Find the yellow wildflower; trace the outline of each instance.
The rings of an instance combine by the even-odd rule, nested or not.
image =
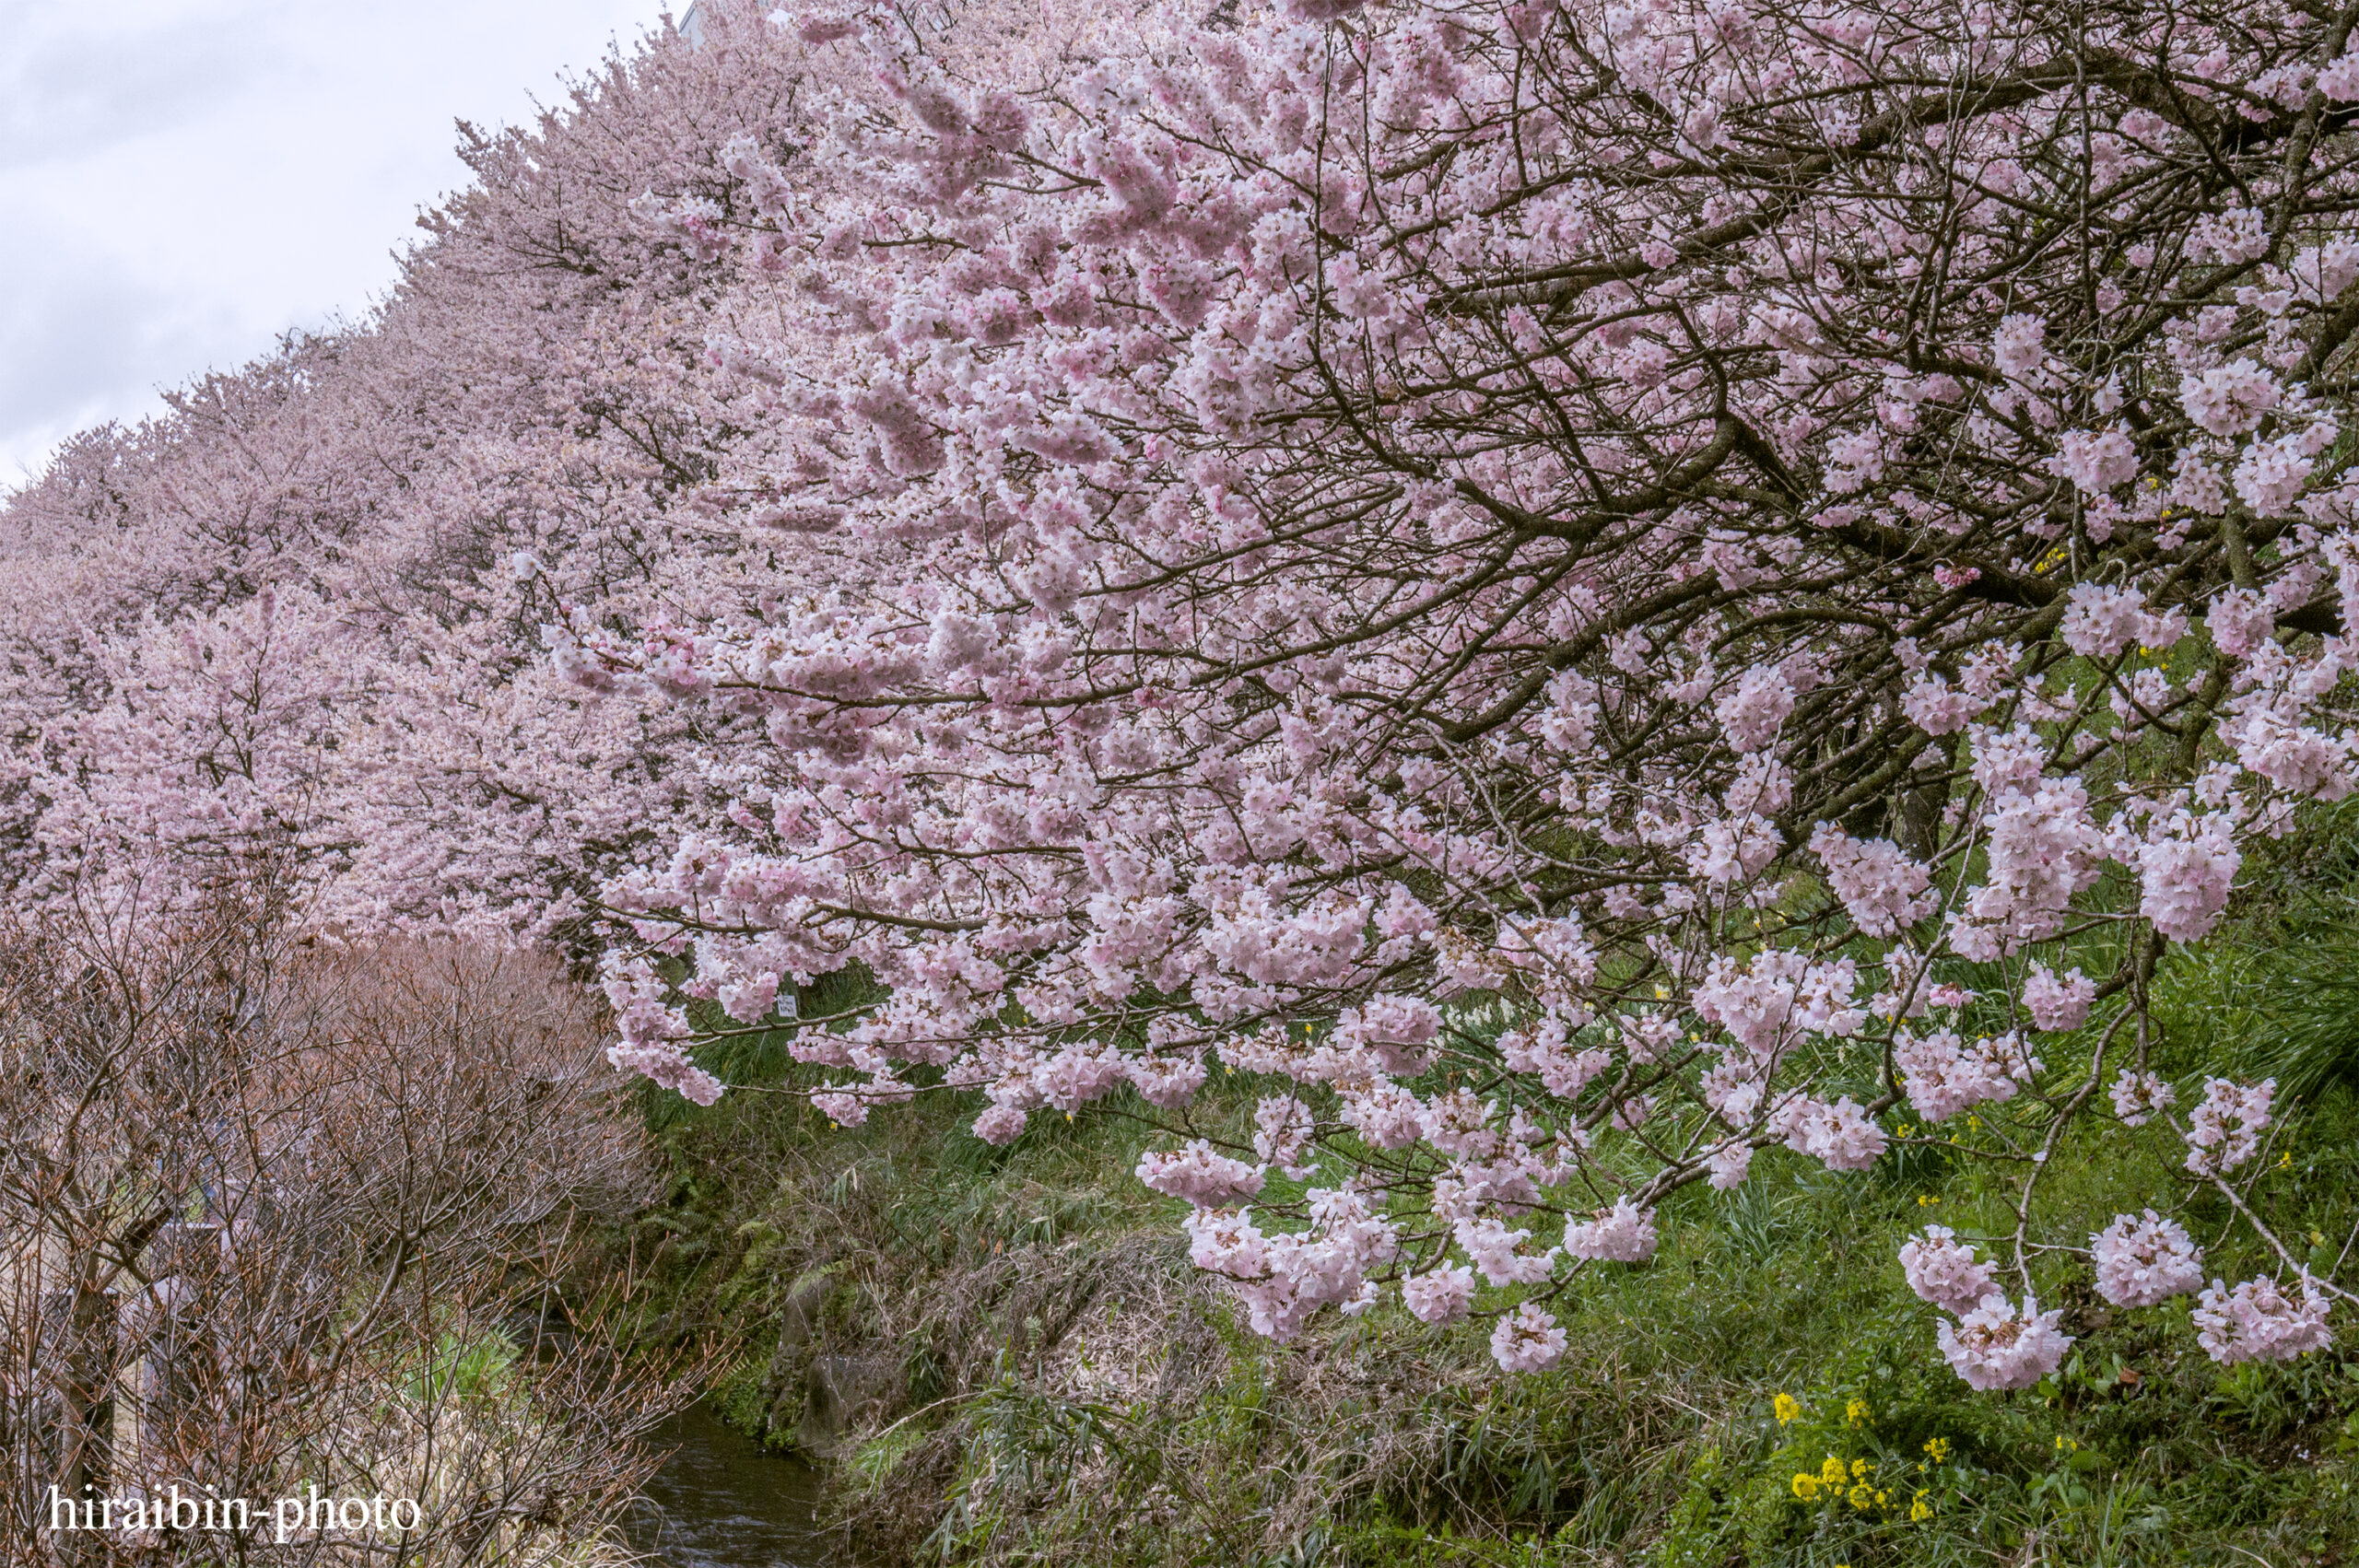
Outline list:
[[[1849,1473],[1854,1480],[1863,1480],[1867,1475],[1871,1468],[1869,1461],[1863,1458],[1855,1458],[1851,1464]]]
[[[1843,1460],[1837,1456],[1829,1455],[1824,1462],[1820,1472],[1823,1483],[1831,1490],[1841,1490],[1849,1480],[1849,1472]]]
[[[1860,1424],[1871,1421],[1871,1410],[1867,1400],[1858,1398],[1853,1398],[1848,1401],[1846,1409],[1846,1424]]]
[[[1914,1522],[1919,1522],[1931,1516],[1933,1509],[1927,1501],[1927,1492],[1919,1491],[1916,1495],[1910,1509],[1909,1517]]]
[[[1853,1484],[1846,1496],[1852,1508],[1863,1510],[1872,1505],[1874,1499],[1873,1490],[1865,1484]]]
[[[1924,1445],[1924,1451],[1937,1463],[1945,1461],[1950,1452],[1948,1439],[1937,1436],[1928,1440]]]
[[[1793,1478],[1791,1485],[1794,1496],[1804,1501],[1814,1501],[1821,1486],[1818,1478],[1807,1472],[1797,1472]]]
[[[1801,1414],[1801,1403],[1791,1396],[1782,1392],[1776,1395],[1773,1401],[1773,1410],[1779,1426],[1787,1425]]]

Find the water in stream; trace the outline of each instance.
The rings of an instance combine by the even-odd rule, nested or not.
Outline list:
[[[840,1536],[823,1530],[816,1521],[820,1478],[808,1465],[767,1452],[698,1405],[682,1413],[650,1439],[659,1448],[676,1450],[643,1490],[650,1503],[633,1532],[636,1547],[655,1552],[663,1568],[848,1568]]]

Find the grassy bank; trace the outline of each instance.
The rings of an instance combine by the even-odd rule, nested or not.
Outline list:
[[[1048,1121],[1001,1151],[966,1134],[974,1106],[921,1100],[855,1130],[834,1129],[791,1097],[757,1092],[660,1116],[674,1185],[651,1217],[677,1301],[736,1335],[727,1408],[740,1425],[829,1461],[847,1527],[884,1560],[968,1564],[2333,1564],[2359,1555],[2359,1327],[2338,1321],[2344,1345],[2290,1363],[2218,1368],[2197,1348],[2187,1299],[2132,1312],[2105,1307],[2081,1255],[2041,1254],[2034,1282],[2078,1340],[2059,1374],[2030,1391],[1976,1395],[1941,1360],[1933,1312],[1907,1291],[1894,1253],[1928,1222],[1972,1234],[2012,1232],[2016,1188],[1917,1128],[1871,1172],[1848,1177],[1773,1149],[1732,1193],[1686,1188],[1663,1210],[1663,1246],[1650,1265],[1591,1267],[1557,1307],[1572,1348],[1546,1375],[1503,1378],[1490,1363],[1484,1324],[1428,1328],[1391,1303],[1278,1348],[1246,1334],[1217,1287],[1187,1266],[1179,1213],[1128,1175],[1156,1134],[1129,1097]],[[2345,943],[2353,930],[2343,872],[2294,844],[2283,865],[2255,868],[2259,906],[2206,950],[2166,959],[2154,982],[2166,1075],[2242,1061],[2299,1087],[2245,1191],[2252,1207],[2330,1266],[2359,1222],[2359,1131]],[[2066,1240],[2095,1231],[2130,1191],[2186,1194],[2177,1211],[2211,1246],[2207,1271],[2235,1281],[2274,1262],[2221,1199],[2178,1183],[2177,1141],[2158,1127],[2066,1144],[2043,1175],[2042,1214]],[[1245,1126],[1255,1086],[1228,1078],[1210,1091],[1207,1115]],[[779,1063],[745,1060],[740,1077],[782,1073]],[[1981,1107],[2001,1132],[2010,1108]]]

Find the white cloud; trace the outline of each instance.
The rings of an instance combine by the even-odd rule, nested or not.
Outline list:
[[[203,369],[222,345],[241,341],[240,322],[217,307],[208,316],[204,302],[166,293],[107,256],[82,256],[43,247],[0,261],[6,281],[0,287],[0,487],[36,469],[49,448],[76,429],[156,405],[150,384]]]
[[[393,253],[413,237],[415,215],[465,179],[452,148],[454,119],[512,123],[562,93],[562,79],[659,23],[663,0],[408,0],[400,6],[337,0],[119,0],[104,6],[0,0],[0,210],[8,213],[7,242],[0,247],[0,486],[18,482],[63,435],[100,418],[135,418],[159,409],[158,390],[266,353],[281,332],[362,314],[394,277]]]

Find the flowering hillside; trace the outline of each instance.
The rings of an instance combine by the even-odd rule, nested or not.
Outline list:
[[[2323,1365],[2353,1301],[2341,1200],[2273,1203],[2258,1185],[2330,1071],[2295,1087],[2170,1010],[2167,980],[2333,855],[2358,778],[2359,462],[2351,387],[2359,320],[2359,13],[2313,6],[1285,0],[1274,8],[716,6],[702,45],[663,37],[529,130],[469,142],[477,185],[428,219],[400,290],[369,322],[184,392],[166,421],[83,439],[6,510],[10,875],[28,904],[176,899],[267,855],[296,868],[323,931],[490,930],[557,940],[604,976],[618,1066],[707,1106],[767,1044],[793,1062],[763,1079],[854,1140],[925,1128],[921,1095],[1003,1149],[1101,1109],[1159,1129],[1118,1157],[1251,1332],[1287,1346],[1356,1319],[1471,1335],[1498,1377],[1563,1367],[1589,1304],[1680,1248],[1678,1226],[1798,1183],[1861,1194],[1928,1167],[1975,1173],[1972,1223],[1926,1213],[1877,1262],[1922,1305],[1910,1353],[1988,1398],[2061,1398],[2091,1332],[2076,1305],[2148,1315],[2207,1367]]]
[[[702,746],[718,736],[678,714],[583,700],[547,667],[541,625],[569,614],[631,624],[675,604],[750,615],[787,573],[771,542],[715,520],[705,491],[730,450],[761,443],[765,390],[717,369],[713,336],[760,302],[734,273],[634,213],[649,189],[742,203],[724,146],[792,147],[835,76],[774,28],[713,7],[698,50],[667,35],[592,76],[536,125],[487,135],[462,126],[474,185],[422,221],[398,288],[370,319],[181,390],[163,419],[77,437],[0,519],[0,634],[7,647],[5,872],[19,897],[55,901],[137,886],[175,898],[260,848],[299,858],[324,925],[492,926],[576,930],[604,881],[687,825],[721,819]]]

